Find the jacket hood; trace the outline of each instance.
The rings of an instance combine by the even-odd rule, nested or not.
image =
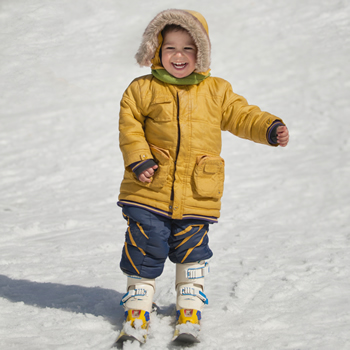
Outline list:
[[[203,16],[197,12],[189,10],[170,9],[161,12],[151,21],[144,32],[141,44],[135,57],[139,65],[148,67],[152,66],[152,69],[163,69],[159,55],[159,53],[163,40],[161,33],[165,26],[172,24],[178,25],[187,30],[192,37],[197,47],[197,57],[195,69],[195,73],[208,74],[210,69],[210,59],[211,47],[207,22]]]

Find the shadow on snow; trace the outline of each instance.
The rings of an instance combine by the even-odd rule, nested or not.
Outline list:
[[[41,308],[54,308],[76,313],[91,314],[95,316],[101,316],[108,320],[112,325],[120,325],[123,321],[123,309],[119,304],[123,294],[113,290],[96,287],[86,287],[74,285],[65,285],[54,283],[44,283],[34,282],[27,280],[15,280],[0,274],[0,296],[7,299],[12,302],[22,302],[28,305],[35,306]]]

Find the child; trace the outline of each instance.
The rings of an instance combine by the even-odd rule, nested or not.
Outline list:
[[[286,146],[290,136],[282,120],[247,103],[245,99],[233,92],[230,84],[223,79],[210,77],[210,44],[207,23],[200,13],[184,10],[167,10],[158,14],[146,28],[141,45],[135,57],[141,66],[152,66],[152,74],[136,78],[126,90],[121,100],[120,121],[120,147],[124,157],[125,172],[120,191],[119,202],[128,225],[120,267],[127,276],[127,292],[122,299],[127,322],[136,328],[135,319],[147,330],[155,287],[155,278],[161,275],[166,257],[176,264],[177,324],[191,323],[199,324],[203,307],[208,302],[204,292],[204,278],[208,270],[207,260],[213,255],[208,245],[209,224],[218,221],[224,184],[224,160],[220,157],[221,147],[221,130],[227,130],[239,137],[273,146]]]

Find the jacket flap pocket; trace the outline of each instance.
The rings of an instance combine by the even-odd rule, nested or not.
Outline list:
[[[216,162],[206,162],[205,167],[204,165],[204,170],[206,173],[210,173],[214,174],[214,173],[218,172],[218,171],[220,168],[220,163],[219,165],[218,161],[214,161]]]
[[[171,103],[172,101],[170,97],[165,95],[163,96],[156,96],[151,100],[150,105],[160,104],[167,103]]]
[[[163,159],[168,160],[170,159],[170,152],[168,150],[164,149],[161,148],[152,144],[149,144],[149,146],[151,150],[151,152],[155,155],[156,159],[159,159],[159,157]]]
[[[219,200],[221,197],[223,192],[224,178],[224,160],[219,156],[209,156],[206,155],[202,156],[198,156],[196,160],[197,163],[194,170],[194,179],[195,191],[199,198],[205,197],[214,199],[215,200]]]

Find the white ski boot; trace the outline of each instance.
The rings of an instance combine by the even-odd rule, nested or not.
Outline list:
[[[129,340],[133,341],[136,340],[143,344],[146,341],[150,317],[150,313],[152,310],[152,303],[155,290],[155,279],[151,279],[141,278],[137,276],[128,276],[127,283],[127,293],[123,296],[120,304],[124,306],[125,314],[125,321],[121,332],[116,342],[117,347],[125,341]]]
[[[200,327],[201,313],[205,304],[208,304],[208,300],[203,292],[204,288],[204,277],[209,271],[209,264],[203,260],[195,263],[179,264],[176,265],[176,280],[177,302],[176,301],[177,322],[173,338],[173,341],[180,342],[199,342],[198,338]]]

